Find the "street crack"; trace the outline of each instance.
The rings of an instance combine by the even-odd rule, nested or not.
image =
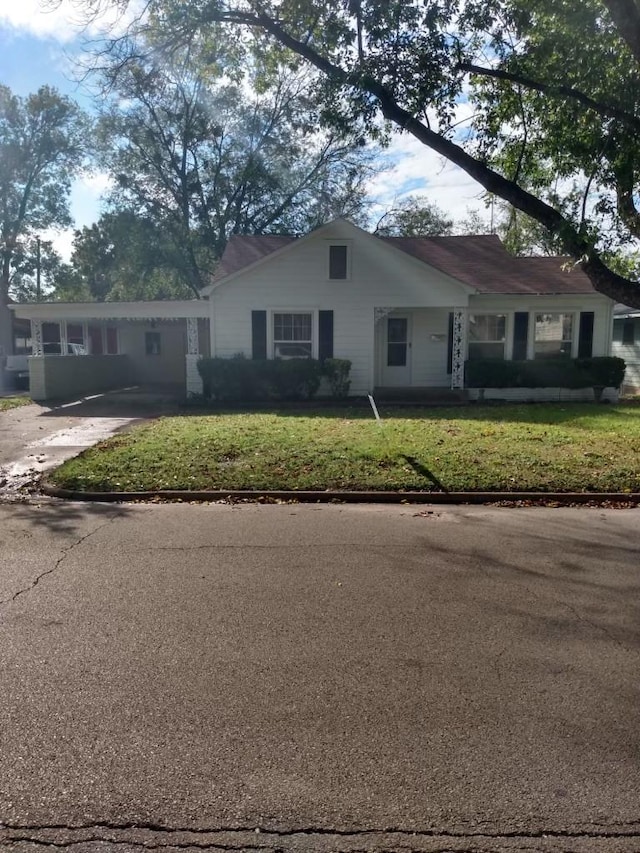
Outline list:
[[[40,582],[43,578],[56,572],[72,551],[92,536],[107,526],[119,516],[113,514],[109,519],[81,537],[63,549],[61,554],[52,567],[40,573],[26,586],[18,590],[12,595],[4,599],[0,600],[0,607],[11,603],[15,601],[20,597],[34,589]],[[2,827],[2,823],[0,823],[0,830]]]

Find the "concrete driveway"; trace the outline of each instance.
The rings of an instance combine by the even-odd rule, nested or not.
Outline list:
[[[640,851],[640,550],[638,510],[447,508],[341,506],[101,506],[47,503],[0,506],[0,847],[23,853],[48,845],[95,853],[114,850],[413,851]]]
[[[124,392],[111,392],[52,407],[34,404],[13,409],[0,413],[0,500],[21,500],[32,491],[41,474],[79,453],[86,448],[141,420],[176,411],[176,403],[159,394],[132,389]]]

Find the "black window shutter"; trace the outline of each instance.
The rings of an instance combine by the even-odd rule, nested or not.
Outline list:
[[[320,362],[326,359],[333,358],[334,314],[333,310],[321,310],[319,313],[319,338],[318,355]]]
[[[255,360],[265,360],[267,357],[267,312],[264,310],[251,311],[252,317],[252,358]]]
[[[447,375],[452,373],[453,350],[453,326],[454,316],[453,312],[450,312],[448,318],[448,327],[447,350]]]
[[[513,360],[526,360],[527,356],[528,333],[529,321],[529,312],[515,312],[514,317],[514,328],[513,349],[512,356]]]
[[[622,328],[621,343],[624,345],[635,345],[635,322],[632,318],[631,320],[625,320]]]
[[[578,351],[578,357],[583,358],[588,358],[592,356],[593,348],[594,312],[581,312],[580,317]]]

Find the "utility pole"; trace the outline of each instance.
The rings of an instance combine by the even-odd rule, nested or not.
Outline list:
[[[36,238],[36,301],[39,302],[41,301],[41,249],[40,238],[38,235]]]

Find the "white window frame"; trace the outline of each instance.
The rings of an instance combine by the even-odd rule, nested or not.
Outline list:
[[[503,360],[511,360],[513,351],[512,340],[512,324],[513,312],[496,310],[492,311],[485,310],[477,311],[469,309],[468,313],[467,328],[467,359],[470,359],[470,348],[473,343],[503,344]],[[479,341],[475,342],[471,340],[471,316],[478,317],[483,316],[500,317],[504,317],[505,325],[504,341],[496,340]]]
[[[275,334],[275,316],[280,314],[301,315],[311,316],[311,353],[310,357],[314,359],[318,359],[318,309],[314,308],[297,308],[279,307],[269,309],[268,314],[267,343],[267,354],[269,359],[276,359],[275,348],[276,343]],[[295,343],[294,340],[289,343]]]
[[[343,282],[351,280],[352,266],[352,246],[351,241],[332,240],[327,241],[326,258],[326,279],[330,282]],[[332,247],[342,247],[346,248],[346,274],[345,278],[332,278],[330,274],[331,272],[331,266],[330,259]]]
[[[568,358],[573,359],[577,357],[579,341],[579,310],[575,309],[560,309],[554,307],[550,308],[533,308],[530,312],[530,318],[528,356],[529,360],[545,360],[543,359],[536,359],[536,319],[538,315],[543,315],[547,314],[552,315],[571,316],[572,320],[572,327],[571,350],[569,356],[558,356],[558,358]]]

